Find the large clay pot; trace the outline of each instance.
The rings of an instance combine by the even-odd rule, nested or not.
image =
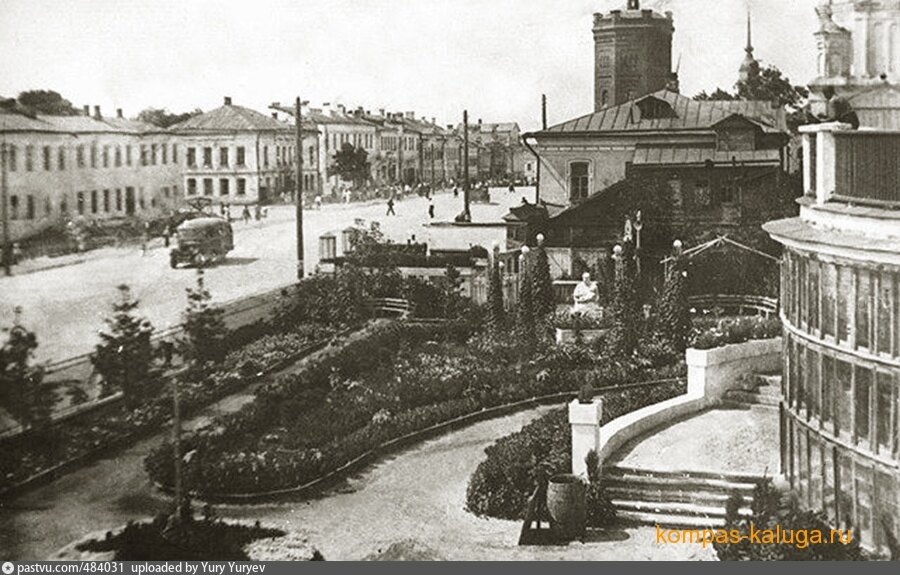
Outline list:
[[[586,524],[586,485],[578,476],[570,474],[560,474],[550,478],[547,491],[547,503],[549,512],[555,522],[556,535],[560,540],[571,541],[584,535]]]

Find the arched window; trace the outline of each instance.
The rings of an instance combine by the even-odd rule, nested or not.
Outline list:
[[[604,89],[601,93],[601,107],[606,107],[608,104],[608,99],[609,95],[608,90]]]
[[[589,194],[589,183],[590,167],[588,162],[584,161],[578,161],[570,163],[569,172],[569,192],[571,201],[576,201],[587,198]]]

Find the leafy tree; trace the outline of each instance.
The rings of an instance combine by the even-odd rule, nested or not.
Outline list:
[[[127,285],[121,284],[118,288],[121,300],[113,304],[113,315],[105,320],[109,331],[99,333],[101,341],[96,347],[91,359],[92,363],[104,379],[103,395],[122,390],[128,408],[133,409],[139,406],[150,390],[149,386],[153,375],[152,370],[153,351],[151,341],[153,327],[147,319],[137,317],[135,313],[140,302],[132,298],[130,290]]]
[[[542,236],[539,236],[530,276],[531,288],[533,296],[535,317],[542,322],[551,316],[555,310],[555,302],[548,258]]]
[[[0,405],[26,430],[40,430],[49,422],[56,399],[52,385],[43,381],[43,369],[29,365],[33,357],[33,352],[38,345],[36,335],[19,324],[11,328],[2,330],[8,334],[7,340],[0,349]]]
[[[681,354],[685,351],[690,333],[691,327],[690,311],[687,296],[686,279],[687,275],[685,258],[681,254],[677,254],[671,263],[665,281],[659,305],[658,316],[658,334],[663,343],[676,353]]]
[[[74,107],[70,101],[64,98],[57,92],[50,90],[31,90],[21,92],[17,97],[19,104],[36,112],[49,115],[69,116],[78,115],[78,110]]]
[[[353,182],[354,186],[359,187],[363,185],[369,178],[370,172],[370,165],[367,152],[363,149],[344,142],[340,150],[336,151],[334,155],[334,164],[328,168],[329,175],[338,175],[341,179]]]
[[[198,367],[208,362],[218,363],[224,359],[226,352],[225,342],[227,331],[224,321],[224,311],[219,307],[210,305],[211,295],[209,291],[205,286],[203,269],[198,267],[196,287],[187,289],[188,304],[183,322],[185,337],[182,342],[183,352],[183,357],[192,363],[194,367]]]
[[[744,81],[737,81],[734,94],[720,88],[709,94],[704,91],[695,96],[694,100],[719,100],[723,101],[742,100],[758,100],[774,102],[781,107],[798,108],[810,93],[805,87],[792,84],[776,66],[770,65],[749,77]]]
[[[174,125],[182,122],[190,118],[203,113],[201,109],[197,108],[191,111],[178,114],[174,113],[170,113],[166,108],[151,108],[143,109],[138,115],[138,120],[163,128],[167,128]]]
[[[448,263],[445,273],[444,282],[441,284],[442,288],[442,298],[444,306],[444,318],[454,319],[460,317],[466,308],[466,299],[461,294],[463,281],[460,272],[453,266]]]
[[[621,247],[621,252],[616,256],[614,292],[612,305],[613,325],[610,334],[610,344],[614,357],[629,357],[633,355],[638,343],[639,330],[641,323],[641,314],[637,291],[638,284],[633,244],[629,241],[625,241]]]

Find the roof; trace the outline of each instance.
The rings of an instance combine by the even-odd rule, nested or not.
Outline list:
[[[224,105],[213,110],[192,117],[171,127],[170,131],[181,132],[209,132],[232,131],[276,131],[291,130],[290,125],[251,109],[235,105]]]
[[[780,108],[775,108],[767,101],[698,101],[668,90],[661,90],[651,94],[552,126],[534,135],[539,136],[549,136],[567,134],[597,134],[623,132],[662,131],[710,131],[714,125],[731,116],[742,116],[759,125],[766,133],[788,133],[784,110]],[[669,114],[654,114],[650,118],[641,113],[641,108],[652,102],[658,102],[667,107]]]
[[[708,148],[645,147],[637,147],[632,163],[636,166],[644,166],[701,165],[711,162],[715,164],[730,164],[735,163],[744,165],[751,164],[780,165],[780,151],[776,149],[770,149],[743,151],[727,151]]]
[[[629,179],[622,179],[598,192],[575,204],[569,206],[557,213],[551,215],[551,219],[557,219],[578,211],[587,205],[607,197],[612,193],[617,192],[623,188],[627,189],[630,184]]]
[[[511,222],[520,221],[525,222],[536,219],[540,219],[548,217],[548,211],[546,206],[529,203],[525,203],[511,207],[508,213],[502,218],[506,221]]]
[[[15,112],[0,112],[0,131],[64,133],[108,133],[112,132],[135,133],[164,130],[155,126],[138,121],[121,118],[105,118],[97,119],[91,116],[67,116],[41,115],[29,116]]]

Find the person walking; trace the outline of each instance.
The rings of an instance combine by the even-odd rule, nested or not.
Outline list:
[[[249,206],[245,204],[243,207],[242,214],[242,219],[245,224],[249,223],[251,219],[251,214],[249,208]]]
[[[435,207],[433,198],[429,198],[428,212],[429,216],[430,219],[434,219],[435,215]]]
[[[142,256],[146,256],[148,251],[149,245],[150,227],[149,222],[144,222],[142,228],[141,240],[142,244]]]
[[[394,201],[394,197],[390,196],[387,203],[387,211],[386,215],[390,216],[391,215],[396,215],[394,209],[395,202]]]

